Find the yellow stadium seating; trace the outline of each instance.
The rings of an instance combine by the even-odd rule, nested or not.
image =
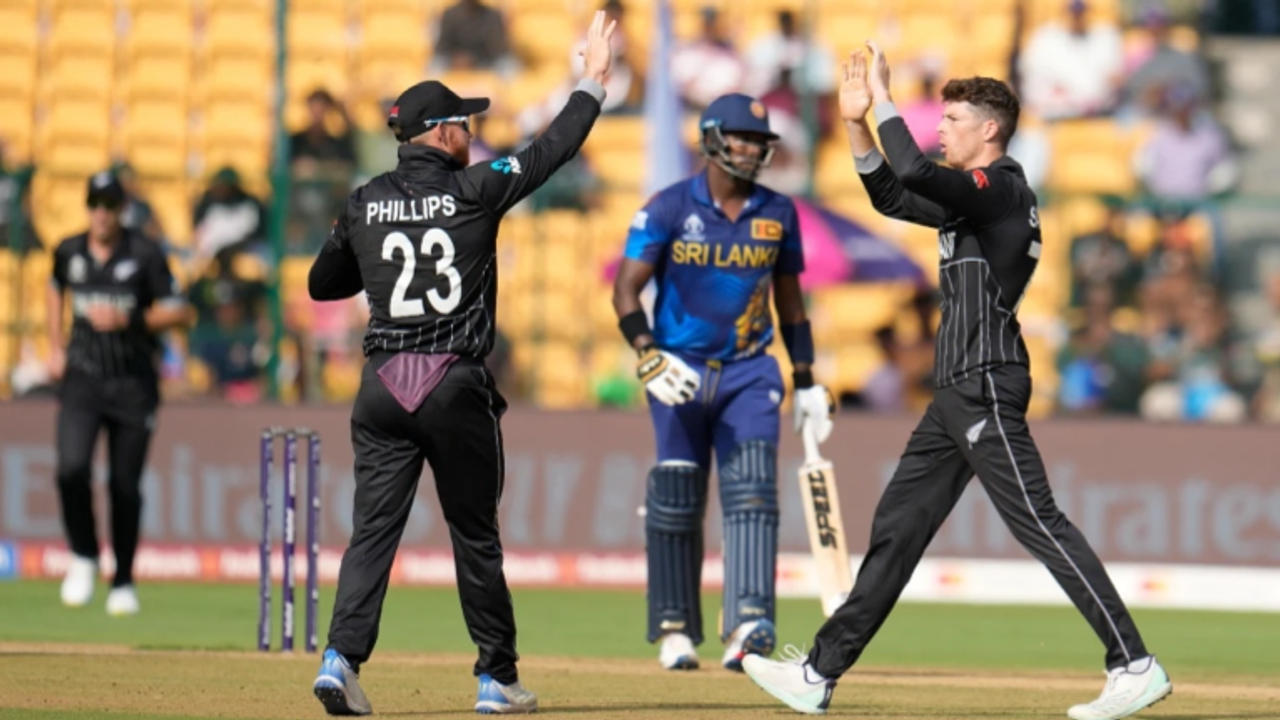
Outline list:
[[[232,12],[239,13],[252,13],[268,20],[273,19],[278,0],[205,0],[208,11],[211,16]]]
[[[391,58],[420,66],[425,63],[428,53],[428,36],[425,20],[419,13],[405,13],[380,12],[364,16],[361,26],[360,43],[358,53],[362,63],[375,58]]]
[[[57,60],[42,77],[41,95],[45,103],[59,103],[67,101],[92,102],[106,104],[111,96],[113,86],[112,65],[92,57],[68,55]]]
[[[120,0],[120,5],[128,10],[131,15],[136,16],[150,12],[157,12],[183,15],[190,20],[197,7],[206,4],[201,0]]]
[[[257,59],[265,63],[275,63],[275,34],[269,16],[250,11],[224,11],[210,14],[205,32],[205,55],[212,59],[236,57]]]
[[[0,9],[0,27],[19,29],[15,31],[10,30],[0,34],[0,53],[22,55],[34,57],[36,53],[38,36],[34,14],[23,9],[6,6]]]
[[[365,16],[381,12],[404,13],[425,16],[429,7],[434,11],[439,0],[350,0],[351,6],[356,15]]]
[[[547,342],[538,347],[535,353],[534,371],[535,375],[534,397],[539,406],[551,409],[570,409],[584,406],[588,401],[588,389],[585,374],[582,370],[583,359],[582,354],[573,344],[561,342]]]
[[[340,13],[322,12],[291,12],[286,19],[286,41],[291,60],[320,58],[345,62],[347,43],[347,28],[344,17]]]
[[[39,167],[32,183],[32,203],[35,225],[46,245],[52,246],[67,236],[84,230],[87,224],[87,211],[85,205],[85,185],[87,174],[76,176],[59,176],[47,167]]]
[[[128,107],[125,119],[125,154],[131,165],[140,175],[148,177],[183,178],[186,174],[187,165],[186,144],[189,123],[185,105],[180,102],[148,101],[135,101]]]
[[[227,101],[248,103],[265,106],[271,102],[273,95],[273,67],[263,59],[232,56],[228,56],[212,60],[207,64],[201,91],[203,102],[210,104]]]
[[[148,11],[136,15],[132,21],[125,45],[125,53],[130,62],[136,62],[141,59],[156,57],[175,62],[188,62],[193,44],[192,22],[188,15],[178,12],[160,12]]]
[[[30,160],[33,150],[34,120],[32,103],[25,99],[17,99],[12,97],[0,96],[0,140],[3,144],[6,160],[10,162]]]
[[[35,54],[0,52],[0,98],[6,98],[31,102],[35,93],[36,81],[36,58]]]
[[[162,58],[153,56],[136,60],[129,69],[124,81],[124,95],[129,103],[144,102],[160,100],[185,103],[191,88],[190,65],[188,59]]]
[[[515,51],[534,65],[549,65],[567,68],[570,58],[570,52],[583,32],[573,15],[567,12],[522,12],[517,21],[509,24],[510,41]]]
[[[104,10],[82,9],[76,8],[63,11],[55,15],[50,35],[47,41],[47,47],[50,57],[57,59],[66,56],[85,56],[109,63],[112,57],[116,36],[114,32],[104,32],[103,28],[115,28],[115,17],[109,12]]]
[[[1052,158],[1047,184],[1051,190],[1068,193],[1108,193],[1127,196],[1135,192],[1137,183],[1133,166],[1133,159],[1138,137],[1136,132],[1120,127],[1110,119],[1089,119],[1059,122],[1050,127]]]
[[[230,165],[246,176],[259,176],[264,174],[268,167],[271,132],[269,111],[264,105],[252,103],[236,103],[226,102],[211,105],[205,109],[203,128],[203,156],[205,168],[211,171],[224,165]]]

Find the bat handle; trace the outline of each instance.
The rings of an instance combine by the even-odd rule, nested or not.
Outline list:
[[[801,435],[804,448],[805,458],[805,463],[814,463],[822,460],[818,448],[818,443],[812,425],[812,420],[807,418],[802,422]]]

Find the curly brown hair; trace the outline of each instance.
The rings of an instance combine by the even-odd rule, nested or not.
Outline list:
[[[942,89],[943,102],[968,102],[989,118],[995,120],[1000,128],[998,138],[1002,147],[1006,146],[1016,130],[1020,109],[1020,103],[1014,91],[1004,82],[993,78],[976,76],[968,78],[952,79]]]

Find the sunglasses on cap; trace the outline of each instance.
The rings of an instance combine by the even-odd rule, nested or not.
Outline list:
[[[87,200],[87,204],[90,209],[103,208],[114,211],[122,208],[124,202],[115,198],[94,197]]]
[[[450,124],[459,126],[470,135],[470,125],[469,116],[461,115],[435,119],[425,120],[425,126],[428,131],[438,125]]]

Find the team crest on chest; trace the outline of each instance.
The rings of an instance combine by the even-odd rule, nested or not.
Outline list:
[[[683,232],[682,239],[688,241],[701,241],[705,240],[705,224],[696,213],[691,213],[685,220],[683,224]]]
[[[114,279],[118,282],[123,282],[133,275],[137,270],[137,262],[132,259],[126,259],[117,264],[113,270]]]
[[[783,235],[783,227],[781,222],[773,219],[763,218],[754,218],[751,223],[751,238],[754,240],[777,241],[781,240]]]

